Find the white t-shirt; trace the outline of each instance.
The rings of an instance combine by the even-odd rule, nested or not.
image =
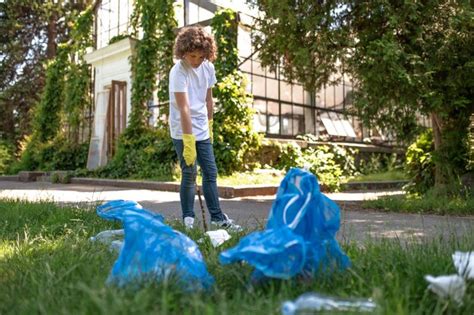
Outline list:
[[[192,132],[195,136],[197,141],[205,140],[209,138],[208,121],[208,113],[206,103],[207,90],[213,86],[217,82],[214,67],[212,63],[206,60],[197,68],[193,68],[185,63],[184,61],[180,60],[171,68],[169,81],[170,113],[169,118],[171,137],[174,139],[182,139],[182,135],[181,116],[176,101],[174,92],[186,92],[188,97],[192,124]]]

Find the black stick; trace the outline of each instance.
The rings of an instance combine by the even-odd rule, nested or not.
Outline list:
[[[205,232],[208,231],[207,226],[205,214],[205,212],[202,200],[200,189],[198,184],[197,183],[197,170],[196,168],[195,181],[195,185],[197,190],[198,196],[199,201],[201,209],[203,226]]]

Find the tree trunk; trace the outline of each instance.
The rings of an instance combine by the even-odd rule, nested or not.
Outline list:
[[[47,39],[48,37],[46,55],[47,59],[52,59],[56,56],[57,48],[56,40],[57,36],[57,20],[58,18],[56,10],[53,8],[51,12],[51,14],[49,18],[47,30]]]
[[[2,122],[0,122],[0,133],[4,138],[13,143],[15,139],[15,128],[13,110],[14,112],[14,104],[10,101],[6,101],[4,104],[4,108],[1,109]]]
[[[442,140],[442,123],[440,118],[438,114],[434,112],[431,113],[431,114],[434,144],[434,148],[435,152],[439,152],[441,148]],[[442,171],[441,164],[440,166],[440,161],[435,161],[435,187],[439,187],[445,184],[445,177]]]

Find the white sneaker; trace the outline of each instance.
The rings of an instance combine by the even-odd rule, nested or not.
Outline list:
[[[221,228],[235,232],[239,232],[243,231],[243,228],[241,226],[234,223],[233,220],[230,219],[227,214],[223,213],[224,219],[225,220],[217,221],[212,221],[211,219],[211,225],[216,227]]]
[[[192,217],[185,217],[184,220],[184,224],[186,229],[192,229],[194,226],[194,218]]]

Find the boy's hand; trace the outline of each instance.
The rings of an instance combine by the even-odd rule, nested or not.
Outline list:
[[[213,143],[213,119],[209,119],[208,122],[209,130],[209,134],[211,143]]]
[[[183,156],[187,165],[189,166],[193,165],[196,159],[196,143],[195,136],[192,134],[183,134]]]

